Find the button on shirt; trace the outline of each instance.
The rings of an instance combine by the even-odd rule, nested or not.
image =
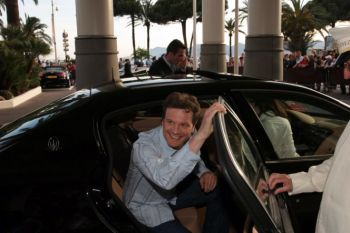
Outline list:
[[[194,153],[190,150],[188,141],[179,151],[169,147],[163,134],[163,127],[160,126],[156,128],[139,134],[139,139],[134,143],[128,172],[124,187],[123,200],[127,207],[134,215],[138,221],[149,227],[155,227],[165,222],[170,221],[175,219],[169,204],[176,204],[176,194],[175,189],[177,184],[193,171],[199,177],[208,170],[201,159],[199,154]]]

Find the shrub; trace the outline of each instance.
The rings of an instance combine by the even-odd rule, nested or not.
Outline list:
[[[0,90],[0,96],[4,97],[6,101],[7,100],[14,98],[13,97],[13,95],[11,91],[7,90]]]

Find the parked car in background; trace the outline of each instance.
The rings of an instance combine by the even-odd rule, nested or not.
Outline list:
[[[70,73],[66,67],[62,66],[49,66],[45,67],[42,73],[40,79],[41,77],[40,83],[42,88],[51,87],[69,87],[71,86],[71,82]]]
[[[138,138],[138,133],[154,128],[161,123],[162,111],[162,102],[169,93],[176,91],[189,93],[197,97],[203,109],[215,101],[219,101],[227,107],[227,114],[217,114],[214,120],[214,133],[201,150],[204,161],[223,178],[223,186],[227,199],[227,207],[230,212],[232,226],[239,232],[250,232],[254,226],[260,233],[300,233],[313,232],[322,193],[310,193],[291,196],[285,195],[274,196],[270,190],[261,195],[261,188],[271,172],[289,173],[308,169],[312,165],[318,164],[332,156],[337,142],[350,117],[350,106],[333,98],[308,88],[292,84],[200,71],[195,75],[180,76],[174,75],[162,78],[144,76],[123,79],[123,87],[116,88],[112,83],[95,88],[82,90],[50,104],[0,128],[0,232],[13,232],[22,233],[95,232],[144,233],[148,231],[137,221],[121,200],[124,181],[128,168],[132,143]],[[286,113],[291,126],[297,157],[283,158],[279,157],[260,119],[250,103],[263,100],[278,101]],[[175,213],[192,233],[200,233],[203,209],[192,207]]]

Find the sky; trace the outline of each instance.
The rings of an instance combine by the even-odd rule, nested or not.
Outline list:
[[[55,10],[54,13],[57,50],[58,59],[64,60],[63,41],[62,34],[65,30],[68,34],[69,49],[68,54],[73,58],[75,57],[74,53],[75,49],[75,37],[77,37],[75,0],[53,0]],[[23,20],[26,14],[30,16],[34,16],[40,19],[42,23],[47,25],[46,33],[52,37],[52,16],[51,0],[39,0],[39,4],[35,5],[33,0],[24,0],[23,4],[21,0],[19,3],[20,16]],[[180,23],[173,23],[166,25],[162,25],[152,24],[150,31],[150,48],[159,47],[166,47],[171,40],[176,39],[183,41],[182,31]],[[114,33],[117,38],[118,57],[127,57],[131,56],[132,52],[131,26],[129,26],[130,21],[129,17],[126,16],[122,17],[114,17]],[[135,28],[136,40],[136,47],[147,49],[147,37],[146,28],[141,24]],[[229,8],[224,19],[234,18],[234,0],[228,0]],[[192,19],[187,19],[187,39],[189,44],[193,26]],[[197,44],[202,44],[202,23],[197,23]],[[239,43],[245,43],[245,35],[240,33],[239,38]],[[52,53],[43,59],[54,59],[54,51],[52,48]],[[228,46],[229,42],[228,33],[225,32],[225,42]],[[241,30],[247,32],[247,28],[244,24]],[[6,12],[2,17],[3,21],[6,22]],[[239,5],[242,6],[243,0],[239,0]],[[320,37],[314,39],[320,39]]]
[[[53,0],[55,10],[54,15],[57,53],[58,59],[64,59],[63,42],[62,34],[65,30],[68,34],[69,49],[68,53],[71,57],[75,57],[74,53],[75,47],[75,37],[77,37],[75,0]],[[39,4],[35,5],[33,0],[25,0],[23,4],[21,0],[19,3],[20,16],[23,20],[26,14],[30,16],[34,16],[40,19],[42,24],[43,23],[48,26],[45,32],[52,37],[52,16],[51,0],[39,0]],[[182,31],[180,23],[171,23],[173,24],[163,25],[152,24],[150,31],[150,48],[159,47],[166,47],[171,40],[176,39],[183,41]],[[126,57],[131,56],[132,52],[131,26],[129,26],[130,18],[126,16],[124,17],[114,17],[114,33],[117,38],[118,57]],[[146,28],[141,24],[135,28],[136,40],[136,47],[147,49],[147,37]],[[202,44],[202,23],[197,23],[197,44]],[[192,18],[187,21],[187,39],[189,44],[193,26]],[[234,18],[234,13],[231,11],[234,7],[234,0],[228,1],[229,7],[228,14],[225,18]],[[54,59],[54,52],[53,48],[50,55],[44,57],[44,59]],[[245,37],[242,33],[239,37],[239,43],[245,43]],[[225,43],[228,44],[228,35],[226,32],[225,39]],[[6,13],[2,18],[5,23],[6,21]],[[246,31],[243,26],[242,30]],[[238,0],[241,2],[244,0]]]

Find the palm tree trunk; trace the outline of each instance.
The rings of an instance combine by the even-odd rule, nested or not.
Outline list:
[[[132,25],[132,36],[133,50],[133,54],[135,60],[136,57],[136,51],[135,36],[135,16],[133,15],[131,15]]]
[[[230,32],[229,37],[229,56],[231,59],[232,55],[232,35]],[[236,44],[235,46],[237,46]]]
[[[150,25],[147,25],[147,57],[149,60],[150,56]]]
[[[186,20],[182,20],[181,23],[183,36],[184,42],[184,44],[187,50],[188,47],[187,44],[186,29]]]
[[[7,15],[7,21],[8,25],[17,26],[18,26],[20,25],[19,12],[18,4],[18,0],[5,0],[5,3]]]
[[[192,52],[193,38],[194,36],[192,31],[192,33],[190,42],[190,46],[188,54],[189,58],[191,56]]]

